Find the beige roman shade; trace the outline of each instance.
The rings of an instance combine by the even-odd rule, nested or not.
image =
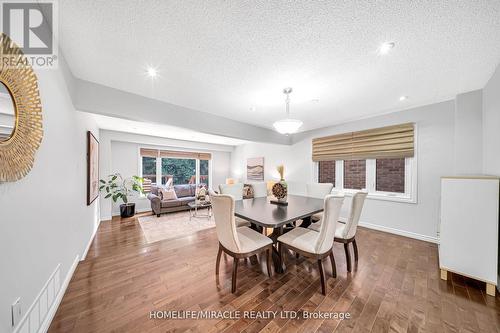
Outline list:
[[[404,124],[341,134],[312,139],[312,161],[343,160],[363,159],[386,158],[402,158],[414,156],[414,123]]]
[[[155,158],[159,156],[159,152],[157,149],[153,149],[141,148],[140,151],[140,155],[144,157],[151,157]]]
[[[140,152],[141,156],[150,157],[178,158],[190,159],[211,160],[211,154],[209,153],[196,152],[182,151],[162,150],[142,148],[141,147]]]
[[[160,150],[160,155],[161,157],[170,158],[176,158],[193,159],[210,160],[211,158],[211,153],[207,153],[193,152],[181,151]]]

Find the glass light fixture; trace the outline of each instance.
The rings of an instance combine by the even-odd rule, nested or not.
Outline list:
[[[283,90],[283,92],[286,96],[286,114],[287,118],[274,122],[273,126],[278,133],[283,134],[287,134],[285,135],[296,133],[303,124],[304,123],[300,120],[290,118],[290,112],[289,108],[290,100],[289,94],[292,92],[292,88],[288,87]]]

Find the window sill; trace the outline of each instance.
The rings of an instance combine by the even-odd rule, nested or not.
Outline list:
[[[413,197],[395,194],[390,193],[376,192],[368,193],[367,199],[374,200],[389,201],[396,202],[413,204],[417,204],[417,200]],[[343,190],[334,188],[334,191],[340,192],[349,197],[353,196],[356,193],[362,190],[353,190],[345,189]]]

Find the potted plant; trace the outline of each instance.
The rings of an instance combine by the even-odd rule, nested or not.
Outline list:
[[[107,176],[107,180],[101,179],[100,181],[101,185],[99,189],[107,193],[105,198],[111,198],[115,203],[120,199],[124,202],[120,206],[120,216],[123,218],[131,217],[135,215],[135,203],[130,203],[128,198],[135,192],[138,193],[145,193],[142,186],[143,178],[137,176],[133,176],[128,178],[124,178],[118,173]]]

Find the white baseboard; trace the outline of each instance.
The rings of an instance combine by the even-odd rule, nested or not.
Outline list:
[[[100,219],[101,223],[103,221],[108,221],[112,219],[112,216],[102,216]]]
[[[371,229],[389,233],[398,235],[415,239],[429,242],[437,244],[439,244],[439,238],[437,237],[433,237],[429,236],[402,230],[383,226],[375,224],[360,221],[359,226]]]
[[[74,260],[62,284],[60,284],[60,264],[58,264],[46,283],[31,305],[28,309],[23,317],[13,331],[13,333],[26,332],[47,332],[61,302],[70,281],[79,262],[79,255],[77,255]]]
[[[85,250],[81,257],[80,261],[84,261],[86,258],[87,254],[94,239],[98,229],[99,229],[100,224],[101,220],[100,219],[92,234],[89,240]]]

